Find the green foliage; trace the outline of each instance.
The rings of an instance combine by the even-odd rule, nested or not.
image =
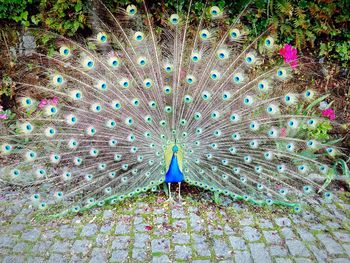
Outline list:
[[[3,19],[8,19],[20,23],[25,26],[29,26],[28,15],[28,9],[30,5],[31,3],[32,5],[32,0],[0,0],[0,20]]]
[[[216,0],[207,2],[203,0],[192,1],[191,12],[195,13],[190,19],[198,20],[206,7],[216,5],[223,9],[227,15],[227,22],[232,22],[237,15],[249,4],[243,18],[253,35],[259,35],[271,26],[280,43],[291,43],[300,50],[314,49],[313,55],[320,56],[341,64],[345,68],[350,65],[350,11],[350,1],[346,0],[257,0],[253,1],[245,0]],[[91,1],[87,0],[0,0],[0,20],[11,20],[26,26],[35,25],[67,35],[73,35],[79,30],[89,27],[87,17]],[[181,0],[177,1],[166,0],[162,1],[147,1],[148,9],[158,23],[173,11],[182,10],[181,14],[185,14],[191,0]],[[134,2],[140,7],[140,0],[102,0],[112,11]]]

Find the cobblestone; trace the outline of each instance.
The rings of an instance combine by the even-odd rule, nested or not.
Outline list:
[[[11,200],[0,202],[0,262],[59,262],[159,262],[163,263],[170,262],[207,263],[212,262],[225,263],[229,262],[250,263],[265,262],[284,263],[333,262],[340,263],[350,262],[350,231],[349,212],[345,210],[339,211],[341,207],[346,208],[345,204],[341,206],[331,204],[321,203],[315,209],[311,207],[299,214],[287,214],[277,208],[272,211],[267,210],[260,214],[245,204],[230,203],[228,207],[220,207],[206,202],[205,208],[189,200],[171,205],[146,200],[141,198],[118,210],[111,208],[107,210],[99,209],[69,218],[51,219],[47,221],[37,221],[31,218],[33,210],[21,203],[11,206]]]

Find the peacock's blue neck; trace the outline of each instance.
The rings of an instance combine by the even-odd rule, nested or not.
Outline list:
[[[170,165],[169,164],[169,168],[165,176],[165,182],[168,183],[175,183],[184,181],[184,177],[183,174],[180,169],[178,162],[177,153],[178,149],[176,145],[173,148],[173,153]]]

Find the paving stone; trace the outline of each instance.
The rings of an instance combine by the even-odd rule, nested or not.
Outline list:
[[[207,243],[205,242],[201,242],[203,243],[196,243],[194,244],[194,248],[196,252],[197,255],[201,257],[207,257],[211,256],[211,252]]]
[[[261,228],[265,228],[268,229],[273,228],[273,225],[271,221],[266,219],[260,219],[259,223],[259,227]]]
[[[186,218],[185,212],[184,212],[183,208],[175,208],[171,210],[172,216],[172,218],[178,219],[182,219]]]
[[[145,247],[150,241],[150,236],[147,234],[143,234],[137,233],[136,235],[135,233],[134,242],[134,247],[141,248]]]
[[[239,221],[240,225],[245,226],[249,226],[253,224],[254,222],[254,221],[253,217],[246,217],[244,218]]]
[[[272,244],[279,244],[281,241],[281,239],[278,233],[278,231],[274,230],[272,231],[263,231],[263,234],[267,243]]]
[[[320,249],[314,245],[312,245],[311,247],[310,245],[310,250],[311,250],[314,256],[317,260],[317,262],[327,262],[328,257],[326,251],[324,249]]]
[[[168,256],[166,255],[161,255],[163,256],[159,256],[153,257],[152,262],[153,263],[164,263],[171,262]]]
[[[284,227],[286,228],[282,228],[281,231],[282,235],[286,238],[284,239],[295,239],[296,237],[296,236],[291,228]]]
[[[105,210],[103,213],[103,219],[109,219],[113,217],[113,211],[109,210]]]
[[[100,232],[103,233],[107,233],[111,231],[112,229],[112,224],[105,224],[101,227]]]
[[[350,241],[350,235],[349,233],[341,232],[333,232],[333,235],[338,238],[339,241],[340,239],[340,242],[345,242],[349,243]]]
[[[126,262],[128,257],[128,251],[126,250],[116,250],[112,252],[112,255],[110,259],[110,262]]]
[[[277,218],[276,217],[275,222],[278,226],[283,227],[290,226],[291,224],[291,223],[290,219],[286,217],[281,217],[283,218]]]
[[[98,234],[96,237],[96,246],[101,247],[103,247],[107,245],[109,241],[110,237],[109,235],[102,234]]]
[[[193,260],[192,263],[211,263],[211,261],[209,260]]]
[[[253,262],[249,252],[247,251],[238,251],[234,253],[235,262],[244,263],[249,263]]]
[[[247,226],[243,228],[243,234],[245,238],[246,239],[251,242],[254,241],[256,241],[260,239],[261,238],[261,234],[259,232],[256,228],[252,228],[252,227]]]
[[[304,256],[306,257],[310,255],[309,251],[307,249],[303,243],[301,241],[297,240],[287,240],[286,243],[290,252],[292,255],[293,256]]]
[[[337,258],[330,261],[333,263],[349,263],[350,262],[349,258]]]
[[[296,263],[312,263],[313,261],[307,258],[296,258],[294,259]]]
[[[127,249],[130,243],[130,236],[119,236],[115,237],[115,238],[112,243],[112,249]]]
[[[350,258],[350,245],[346,244],[341,245],[344,247],[345,251],[349,256]]]
[[[13,248],[13,252],[18,253],[19,253],[25,250],[28,246],[28,244],[23,242],[19,242],[21,243],[17,243]]]
[[[67,225],[63,225],[62,227],[61,225],[59,232],[59,236],[64,239],[74,239],[76,236],[76,232],[78,231],[74,228]]]
[[[317,237],[325,247],[329,254],[333,255],[342,254],[344,253],[344,251],[342,247],[333,239],[328,235],[326,234],[318,234]]]
[[[211,236],[221,236],[223,235],[223,231],[221,227],[216,226],[208,225],[208,232],[209,232]]]
[[[297,228],[297,231],[302,239],[305,241],[311,242],[315,241],[315,237],[309,232],[306,229],[302,228]]]
[[[172,226],[174,230],[174,231],[183,232],[187,230],[187,225],[186,221],[180,220],[182,221],[174,221],[172,225]]]
[[[190,240],[190,238],[189,234],[185,233],[174,233],[172,236],[173,242],[177,244],[188,244]]]
[[[97,230],[97,225],[95,224],[88,224],[84,226],[80,234],[81,237],[90,237],[96,234]]]
[[[214,239],[214,243],[213,246],[216,257],[225,258],[227,258],[231,256],[232,254],[232,249],[228,246],[224,240],[218,239]]]
[[[140,261],[144,261],[148,258],[147,253],[147,251],[143,248],[134,248],[132,251],[132,258],[135,260]]]
[[[170,248],[170,241],[166,239],[162,238],[163,239],[155,239],[151,241],[152,253],[160,252],[161,253],[165,253],[169,252]]]
[[[106,254],[105,249],[101,248],[95,248],[92,250],[90,263],[97,263],[106,262]]]
[[[287,258],[275,258],[276,263],[293,263],[293,261],[291,259]]]
[[[232,246],[234,250],[244,250],[246,249],[246,245],[244,239],[240,238],[242,237],[233,236],[229,236],[229,238],[231,245]]]
[[[92,246],[91,241],[85,240],[76,240],[73,244],[72,248],[71,249],[72,253],[78,253],[87,254],[89,252],[89,248]]]
[[[169,221],[168,217],[165,215],[157,215],[159,216],[155,216],[153,221],[155,225],[156,224],[159,224],[168,223]]]
[[[191,247],[185,246],[175,246],[174,252],[175,256],[176,259],[187,260],[189,260],[190,259],[192,255],[192,251]]]
[[[38,242],[33,246],[32,251],[33,254],[41,254],[48,250],[52,243],[48,241],[40,241]]]
[[[22,256],[6,256],[5,258],[4,256],[2,263],[20,263],[25,262],[25,258]]]
[[[48,263],[63,263],[68,262],[65,257],[60,254],[51,254],[50,259],[49,257]]]
[[[118,223],[116,226],[115,234],[119,235],[128,234],[130,232],[131,226],[124,223]]]
[[[30,257],[27,259],[27,263],[41,263],[46,262],[45,258],[39,257]]]
[[[257,263],[263,262],[266,263],[272,262],[270,256],[263,243],[253,243],[249,244],[252,257],[254,262]]]
[[[191,229],[195,232],[201,232],[203,229],[203,219],[197,215],[193,213],[190,213],[190,219]]]
[[[27,231],[23,233],[21,238],[22,240],[31,241],[35,241],[39,238],[40,234],[41,233],[39,229],[33,229],[28,231]]]
[[[234,233],[233,229],[227,224],[225,224],[224,229],[225,234],[228,235],[233,235]]]
[[[13,246],[14,242],[14,238],[9,236],[0,236],[0,247],[3,247],[1,248],[5,247],[9,248]]]
[[[54,252],[60,253],[64,253],[68,252],[69,248],[69,246],[70,246],[68,242],[62,241],[56,241],[52,246],[50,249]]]
[[[273,256],[287,256],[288,252],[287,249],[281,246],[276,245],[272,245],[270,248],[270,254]]]

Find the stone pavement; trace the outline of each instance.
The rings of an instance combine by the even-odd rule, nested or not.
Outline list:
[[[37,212],[33,212],[16,193],[3,195],[0,201],[0,261],[5,262],[120,262],[193,262],[197,263],[214,262],[287,262],[335,262],[340,263],[350,262],[350,228],[349,197],[337,198],[331,203],[315,201],[300,214],[295,214],[286,209],[278,208],[260,208],[224,200],[222,205],[216,205],[202,197],[194,197],[189,193],[183,193],[186,197],[181,204],[170,205],[164,201],[165,196],[161,193],[150,193],[125,202],[114,207],[97,208],[82,215],[77,215],[60,219],[49,220]]]

